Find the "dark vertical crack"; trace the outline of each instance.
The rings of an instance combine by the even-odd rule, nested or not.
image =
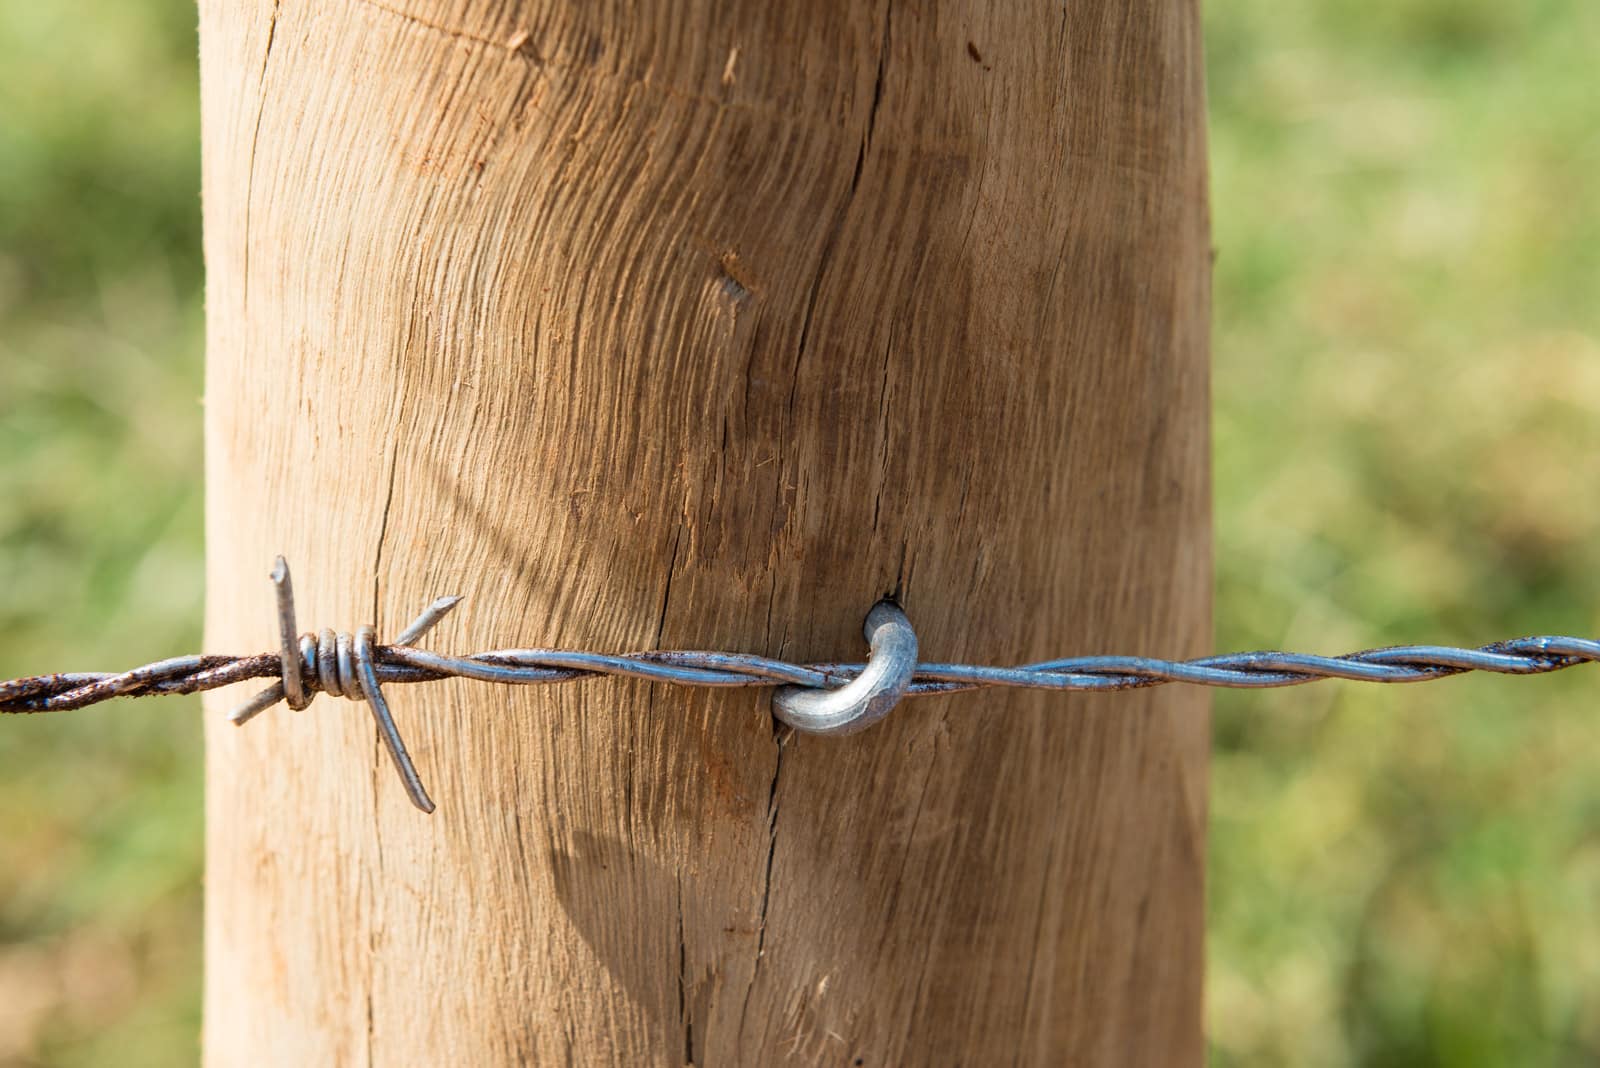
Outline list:
[[[883,95],[884,75],[890,47],[892,24],[892,0],[884,0],[883,28],[875,76],[872,104],[868,114],[863,141],[857,160],[851,190],[853,194],[858,186],[866,154],[870,147]]]
[[[773,773],[769,788],[768,809],[768,823],[769,845],[766,858],[758,923],[758,938],[752,982],[753,987],[754,976],[759,970],[764,953],[767,924],[777,843],[778,791],[785,745],[788,738],[788,728],[774,720],[773,727],[773,737],[777,750]]]
[[[390,514],[392,506],[396,481],[398,453],[398,441],[397,436],[391,443],[389,469],[384,503],[380,516],[380,527],[375,555],[373,606],[371,616],[376,623],[380,602],[381,583],[379,578]]]
[[[799,337],[789,400],[789,410],[793,409],[801,362],[805,354],[822,281],[831,259],[845,220],[859,188],[867,156],[870,149],[883,96],[884,76],[890,45],[892,10],[891,0],[885,0],[882,32],[875,74],[872,101],[867,114],[862,137],[847,194],[830,225],[807,295]]]
[[[683,532],[683,524],[681,520],[675,536],[658,618],[658,624],[653,646],[659,650],[662,641],[669,603],[671,590]]]
[[[403,351],[397,360],[396,373],[401,385],[389,434],[388,468],[384,503],[380,516],[380,528],[378,533],[373,567],[374,585],[371,618],[374,625],[382,623],[379,614],[382,567],[386,544],[386,539],[397,479],[398,461],[401,439],[401,428],[404,423],[409,399],[410,378],[405,373],[405,361]],[[405,340],[409,343],[409,333]]]
[[[687,954],[683,905],[682,879],[680,873],[677,880],[677,932],[679,956],[678,961],[678,1014],[684,1034],[684,1065],[691,1066],[696,1065],[693,1024],[688,1003]]]
[[[683,1033],[683,1062],[687,1067],[695,1064],[693,1026],[688,1003],[687,950],[685,928],[682,874],[680,869],[676,877],[677,894],[676,898],[678,957],[678,1014]],[[657,650],[661,647],[670,601],[671,592],[685,524],[680,520],[674,539],[662,596],[655,637],[653,645]],[[624,810],[627,815],[631,834],[633,806],[633,777],[630,770],[624,781]],[[647,716],[652,722],[657,685],[651,684],[646,689]]]
[[[373,568],[373,591],[370,618],[375,626],[381,623],[379,612],[381,600],[382,565],[397,476],[400,429],[406,403],[407,389],[403,386],[390,434],[389,458],[386,494],[381,514]],[[385,759],[380,738],[374,733],[372,772],[375,823],[377,821],[376,799],[378,795],[380,777]],[[374,828],[381,870],[381,824]]]
[[[824,243],[819,260],[808,290],[792,373],[790,390],[786,409],[792,414],[795,405],[801,366],[807,347],[813,318],[822,280],[833,251],[833,247],[854,193],[852,186],[852,197],[847,199],[837,214]],[[783,479],[780,479],[779,491],[781,496]]]
[[[258,78],[258,105],[253,128],[247,172],[243,225],[244,237],[241,270],[241,286],[244,312],[247,316],[249,304],[249,266],[251,242],[251,213],[253,201],[253,185],[257,150],[266,97],[266,75],[273,45],[281,0],[275,0],[270,17],[268,35]]]
[[[874,77],[873,94],[847,193],[830,223],[806,296],[793,367],[787,406],[788,417],[793,418],[801,369],[811,338],[812,327],[823,281],[861,183],[883,97],[885,74],[891,39],[892,0],[885,0],[882,29]],[[776,754],[769,789],[767,812],[768,846],[763,874],[755,957],[741,1012],[736,1044],[741,1044],[747,1023],[751,999],[764,957],[777,845],[778,797],[785,747],[790,733],[788,728],[774,720],[772,725]],[[775,578],[768,607],[767,644],[771,649],[772,606],[776,596]],[[783,508],[783,492],[787,480],[781,473],[778,482],[778,507]]]
[[[874,532],[879,526],[882,498],[887,479],[891,434],[888,420],[890,385],[890,374],[894,336],[893,323],[890,324],[884,352],[882,380],[880,390],[880,423],[882,427],[883,441],[880,457],[880,468],[875,496],[872,525]]]
[[[371,896],[373,914],[368,952],[369,972],[367,996],[368,1062],[371,1068],[374,1029],[373,1012],[373,995],[378,954],[378,893],[374,886],[382,884],[385,865],[382,843],[382,822],[379,811],[381,781],[386,758],[380,737],[374,730],[371,771],[374,822],[373,843],[376,858],[374,880]],[[382,573],[381,568],[397,478],[401,426],[403,422],[409,394],[409,382],[404,378],[402,365],[402,385],[390,432],[387,484],[374,557],[372,609],[369,617],[375,626],[382,623],[379,613]]]
[[[752,996],[764,954],[767,924],[777,843],[778,790],[785,744],[789,736],[788,728],[774,720],[773,736],[777,751],[769,792],[768,805],[768,831],[769,841],[765,865],[758,921],[757,946],[751,977],[744,996],[736,1045],[742,1042]]]
[[[374,1061],[373,1049],[374,1027],[373,998],[370,983],[366,999],[366,1031],[367,1035],[366,1060],[368,1068],[372,1068]]]

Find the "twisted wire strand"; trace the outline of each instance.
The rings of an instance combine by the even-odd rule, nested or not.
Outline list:
[[[1332,656],[1274,651],[1245,652],[1183,660],[1111,655],[1070,657],[1012,667],[920,661],[906,692],[909,697],[994,687],[1068,691],[1126,690],[1178,682],[1224,688],[1274,688],[1332,679],[1387,683],[1421,682],[1476,671],[1515,675],[1545,674],[1600,659],[1600,641],[1567,636],[1528,636],[1471,648],[1430,645],[1391,646]],[[559,683],[595,676],[620,676],[691,687],[773,687],[786,684],[826,689],[839,687],[861,674],[864,663],[796,663],[745,653],[709,651],[662,651],[610,654],[558,649],[505,649],[453,657],[399,644],[373,645],[369,664],[381,684],[425,682],[455,677],[515,685]],[[51,674],[0,681],[0,713],[41,713],[78,709],[114,698],[198,693],[249,680],[280,677],[284,666],[279,652],[249,656],[195,655],[171,658],[120,673],[84,672]],[[309,691],[364,700],[352,661],[340,662],[337,636],[327,631],[304,637],[296,650]],[[331,674],[322,655],[334,637]],[[304,652],[307,638],[317,652],[308,659]]]
[[[194,655],[172,658],[120,673],[63,673],[0,681],[0,713],[40,713],[80,708],[118,697],[195,693],[262,677],[277,680],[231,712],[229,721],[241,725],[280,702],[301,710],[319,693],[366,703],[382,740],[414,806],[430,814],[435,808],[407,751],[384,694],[383,684],[420,682],[455,677],[515,685],[558,683],[593,676],[619,676],[692,687],[776,687],[774,715],[794,728],[816,733],[849,733],[882,718],[901,697],[998,687],[1067,691],[1109,691],[1178,683],[1240,688],[1282,687],[1328,678],[1387,683],[1420,682],[1475,670],[1520,675],[1545,673],[1600,659],[1600,641],[1561,636],[1529,636],[1471,649],[1432,645],[1395,646],[1336,656],[1260,651],[1181,660],[1109,655],[1062,658],[1013,667],[919,662],[914,630],[897,605],[883,601],[869,613],[864,633],[873,652],[868,663],[793,663],[752,654],[715,651],[640,652],[620,655],[556,649],[506,649],[452,657],[411,646],[460,602],[456,597],[441,598],[428,607],[391,644],[377,644],[374,627],[362,626],[354,633],[297,633],[289,568],[280,556],[270,576],[276,588],[280,650],[251,656]]]

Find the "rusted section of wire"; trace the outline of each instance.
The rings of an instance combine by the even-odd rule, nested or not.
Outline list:
[[[371,627],[349,634],[296,634],[289,570],[280,557],[272,575],[279,599],[280,651],[249,656],[199,655],[172,658],[121,673],[64,673],[0,681],[0,713],[37,713],[76,709],[118,697],[197,693],[252,679],[273,678],[278,681],[231,713],[230,720],[240,725],[281,701],[301,709],[319,692],[366,702],[414,803],[425,811],[433,810],[391,718],[382,686],[457,677],[517,685],[565,682],[602,674],[694,687],[778,687],[777,715],[794,726],[822,733],[847,733],[883,716],[899,698],[995,687],[1067,691],[1127,690],[1177,682],[1229,688],[1281,688],[1330,678],[1383,683],[1422,682],[1474,671],[1516,675],[1544,674],[1600,659],[1600,641],[1566,636],[1528,636],[1474,648],[1416,645],[1371,649],[1338,656],[1262,651],[1179,660],[1110,655],[1069,657],[1011,667],[916,661],[916,639],[900,609],[885,601],[873,610],[866,631],[874,653],[868,663],[794,663],[745,653],[710,651],[661,651],[613,654],[554,649],[505,649],[453,657],[415,648],[411,644],[447,614],[460,599],[444,597],[430,606],[391,644],[377,644]],[[843,702],[821,713],[806,710],[824,696],[817,691],[839,691]]]

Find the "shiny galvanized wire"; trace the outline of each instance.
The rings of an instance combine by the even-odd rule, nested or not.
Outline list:
[[[917,661],[917,640],[901,610],[883,601],[868,616],[867,635],[874,654],[867,663],[794,663],[746,653],[711,651],[660,651],[614,654],[542,648],[497,650],[453,657],[410,647],[411,643],[445,616],[460,599],[443,597],[428,608],[391,644],[377,644],[372,627],[361,627],[354,636],[327,631],[296,636],[289,571],[281,558],[272,575],[279,597],[280,650],[251,656],[196,655],[173,658],[120,673],[65,673],[0,681],[0,714],[73,710],[117,697],[196,693],[260,677],[280,680],[232,712],[229,720],[240,725],[280,701],[301,709],[319,692],[365,701],[414,803],[426,812],[433,809],[391,718],[381,686],[458,677],[512,685],[559,683],[603,674],[692,687],[778,687],[774,714],[794,727],[816,733],[850,733],[884,716],[900,698],[995,687],[1066,691],[1126,690],[1177,682],[1229,688],[1279,688],[1332,678],[1381,683],[1423,682],[1472,671],[1519,675],[1541,674],[1600,660],[1600,641],[1566,636],[1528,636],[1472,648],[1431,645],[1393,646],[1333,656],[1272,651],[1246,652],[1184,660],[1110,655],[1067,657],[1012,667]]]
[[[1392,646],[1333,656],[1267,651],[1237,653],[1184,660],[1108,655],[1071,657],[1010,667],[920,661],[904,694],[909,697],[1000,687],[1064,691],[1128,690],[1177,682],[1225,688],[1266,688],[1292,686],[1332,678],[1384,683],[1422,682],[1473,671],[1520,675],[1544,674],[1600,659],[1600,641],[1564,636],[1529,636],[1472,648],[1426,645]],[[374,645],[372,663],[380,683],[411,683],[458,677],[509,684],[559,683],[599,675],[623,676],[690,687],[772,687],[788,684],[824,689],[841,686],[862,673],[865,663],[795,663],[738,652],[671,651],[607,654],[555,649],[504,649],[456,657],[394,645]],[[50,674],[0,681],[0,713],[39,713],[78,709],[114,698],[195,693],[280,674],[280,653],[247,656],[195,655],[172,658],[120,673],[90,672]]]

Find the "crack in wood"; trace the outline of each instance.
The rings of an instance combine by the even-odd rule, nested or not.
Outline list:
[[[266,75],[276,35],[276,30],[281,0],[275,0],[270,17],[266,44],[258,78],[258,100],[247,167],[244,197],[243,246],[241,257],[241,292],[244,316],[248,319],[249,297],[249,279],[251,219],[256,158],[266,98]]]

